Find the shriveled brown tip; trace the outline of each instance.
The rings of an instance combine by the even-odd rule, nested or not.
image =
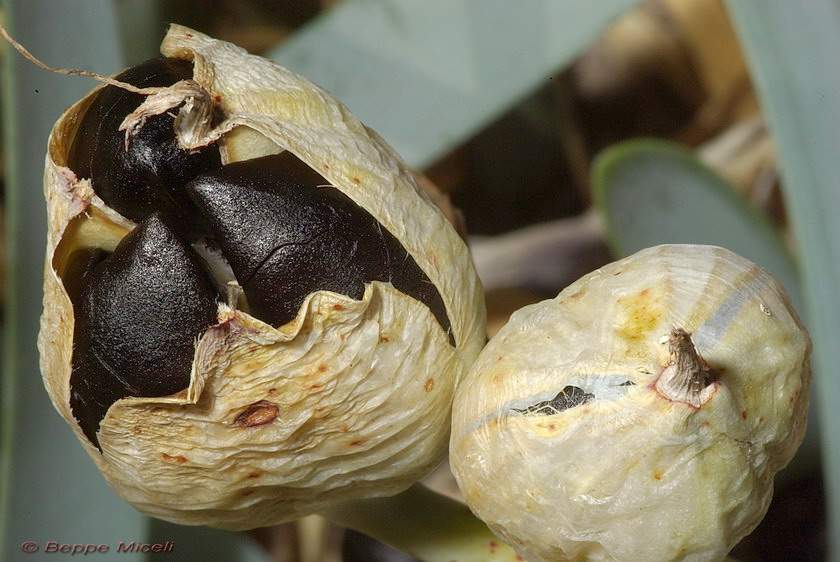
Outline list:
[[[712,393],[710,388],[715,379],[714,372],[698,352],[691,338],[691,334],[682,328],[674,328],[671,332],[668,339],[670,356],[670,363],[662,372],[656,383],[656,390],[661,394],[672,401],[683,402],[697,408],[701,406],[708,400]]]

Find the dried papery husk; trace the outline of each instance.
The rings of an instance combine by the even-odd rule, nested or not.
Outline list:
[[[757,525],[771,501],[773,475],[791,460],[804,435],[811,374],[809,362],[811,343],[781,285],[760,267],[726,250],[714,247],[668,245],[648,249],[597,270],[569,286],[558,297],[519,310],[485,348],[455,395],[450,462],[469,507],[527,560],[722,560],[731,548]],[[690,381],[667,380],[678,368],[693,375]]]
[[[67,287],[72,285],[74,252],[94,247],[110,251],[136,225],[106,205],[67,164],[75,129],[97,90],[67,110],[57,122],[50,139],[44,180],[49,219],[44,305],[39,342],[43,379],[56,408],[71,426],[112,487],[141,511],[171,521],[236,529],[264,526],[315,512],[336,501],[393,494],[403,490],[430,471],[446,455],[453,390],[484,344],[485,317],[482,291],[464,242],[417,184],[415,177],[389,146],[360,123],[335,98],[306,79],[264,59],[184,27],[172,25],[161,48],[166,56],[194,60],[194,80],[207,95],[186,100],[179,125],[193,128],[179,138],[192,148],[218,139],[225,164],[289,150],[362,207],[399,240],[440,293],[450,321],[455,347],[427,306],[382,282],[368,283],[361,302],[325,290],[310,294],[293,321],[277,329],[225,303],[219,303],[218,322],[197,341],[189,387],[174,395],[155,398],[124,398],[111,406],[99,428],[100,451],[82,434],[69,406],[74,314]],[[223,120],[215,124],[195,122],[193,108],[209,101]]]

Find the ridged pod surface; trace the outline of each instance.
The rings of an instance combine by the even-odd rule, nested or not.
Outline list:
[[[166,225],[171,216],[190,217],[189,209],[154,215],[141,235],[120,247],[120,243],[138,224],[107,205],[96,191],[96,181],[79,175],[70,166],[74,136],[101,87],[67,110],[57,122],[50,138],[44,182],[49,218],[44,305],[39,342],[43,378],[53,402],[113,488],[142,512],[178,523],[246,529],[298,518],[335,502],[398,493],[429,472],[446,454],[453,390],[484,344],[484,297],[465,244],[396,153],[328,93],[281,66],[187,28],[173,24],[161,46],[164,56],[193,62],[193,90],[162,92],[177,98],[166,111],[180,113],[174,121],[179,145],[187,149],[217,145],[224,165],[288,151],[364,211],[352,224],[372,220],[388,232],[387,252],[399,243],[430,282],[446,309],[435,317],[429,306],[395,288],[387,279],[365,282],[360,300],[333,291],[317,290],[306,296],[293,320],[276,327],[249,314],[235,285],[220,289],[215,320],[195,338],[195,351],[185,388],[163,396],[142,395],[143,377],[156,377],[154,370],[116,377],[118,389],[101,399],[98,378],[71,384],[72,372],[111,368],[101,355],[126,344],[122,335],[106,349],[83,336],[74,349],[75,309],[93,316],[83,325],[98,326],[99,279],[115,284],[124,276],[144,291],[148,271],[163,278],[151,284],[171,292],[167,264],[156,262],[154,245],[205,228],[200,225]],[[198,260],[183,239],[167,246],[191,280]],[[78,412],[95,403],[100,410],[83,430]],[[130,292],[122,286],[105,293],[130,302]],[[114,321],[106,318],[105,334],[117,339]],[[155,312],[161,326],[172,326],[165,310]],[[146,117],[137,121],[129,131],[141,131]],[[108,317],[118,316],[119,307],[109,306]],[[182,306],[176,295],[164,302]],[[201,288],[207,283],[197,278],[192,284]]]
[[[604,267],[580,279],[552,299],[519,310],[485,348],[456,394],[450,458],[458,483],[472,510],[527,560],[722,560],[731,548],[760,522],[771,500],[774,474],[790,461],[804,436],[811,373],[809,362],[811,343],[783,288],[765,270],[725,249],[706,246],[668,245],[648,249]]]

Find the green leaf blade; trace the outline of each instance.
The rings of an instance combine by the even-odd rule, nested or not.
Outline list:
[[[573,60],[615,19],[638,4],[640,0],[531,0],[525,9],[522,3],[499,0],[345,0],[266,56],[312,79],[341,99],[357,117],[381,134],[413,167],[425,167],[478,131]]]
[[[836,216],[840,205],[840,59],[840,5],[834,0],[813,0],[804,4],[782,0],[729,0],[728,6],[745,49],[752,73],[770,129],[777,143],[787,205],[800,251],[807,322],[814,344],[814,371],[823,426],[834,429],[840,422],[833,414],[840,399],[840,381],[832,354],[840,345],[840,302],[836,297],[837,281],[840,277],[840,222]],[[825,482],[827,487],[829,553],[832,560],[840,560],[840,432],[826,431],[822,435]]]
[[[593,179],[595,201],[606,221],[610,245],[617,255],[625,256],[647,247],[665,243],[707,244],[725,247],[759,264],[779,279],[787,289],[795,306],[801,309],[800,284],[796,267],[768,218],[738,195],[734,188],[697,160],[691,152],[672,142],[648,139],[623,142],[606,150],[595,160]]]

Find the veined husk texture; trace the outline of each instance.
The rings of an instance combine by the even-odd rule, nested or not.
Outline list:
[[[159,398],[126,398],[115,403],[102,421],[99,434],[101,453],[81,433],[69,407],[74,311],[61,277],[68,274],[68,256],[76,248],[97,247],[110,251],[135,225],[104,204],[87,181],[65,166],[76,125],[91,100],[91,94],[67,110],[56,124],[49,142],[44,184],[49,216],[44,305],[39,342],[43,379],[56,408],[71,426],[113,489],[146,514],[181,523],[243,529],[276,523],[314,512],[336,501],[398,493],[428,472],[446,455],[453,390],[484,344],[484,298],[466,247],[439,210],[420,189],[405,163],[374,133],[363,126],[336,99],[307,80],[271,62],[187,28],[172,25],[161,47],[165,56],[194,60],[194,79],[211,95],[226,119],[207,135],[219,137],[225,163],[289,150],[369,212],[398,239],[441,293],[457,344],[455,348],[427,307],[380,281],[368,284],[361,302],[323,290],[309,295],[294,320],[278,329],[220,302],[217,322],[197,342],[189,387],[176,395]],[[280,412],[274,422],[249,428],[233,422],[244,410],[261,401],[271,402]]]
[[[804,435],[811,373],[809,363],[811,343],[781,285],[761,268],[727,250],[706,246],[664,245],[645,250],[584,276],[553,299],[521,309],[486,346],[456,394],[450,462],[462,491],[472,510],[527,560],[722,560],[735,543],[757,525],[771,501],[773,475],[791,460]],[[700,408],[661,396],[654,384],[670,360],[668,338],[674,327],[689,331],[698,352],[718,375],[710,398]],[[588,401],[558,412],[532,410],[571,385],[592,396]]]

